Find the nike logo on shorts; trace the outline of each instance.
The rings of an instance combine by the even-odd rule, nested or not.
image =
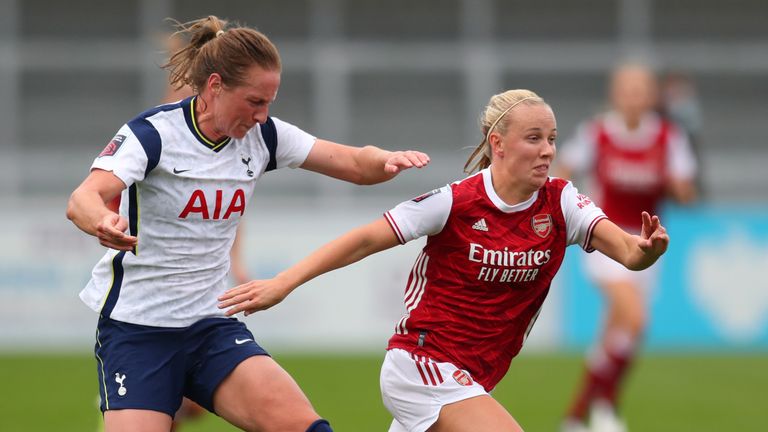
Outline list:
[[[180,170],[175,168],[173,168],[173,173],[176,174],[184,173],[185,172],[190,171],[190,169],[184,169]]]
[[[236,337],[235,342],[238,345],[240,345],[250,341],[252,341],[254,340],[249,338],[245,339],[237,339]]]

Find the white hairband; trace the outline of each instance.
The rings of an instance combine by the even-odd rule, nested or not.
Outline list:
[[[224,30],[219,30],[218,32],[217,30],[216,37],[218,37],[224,34],[225,33]]]
[[[502,118],[513,108],[524,101],[528,100],[539,99],[536,97],[530,96],[521,99],[513,104],[504,111],[502,113],[494,122],[489,129],[484,139],[488,142],[490,134]]]

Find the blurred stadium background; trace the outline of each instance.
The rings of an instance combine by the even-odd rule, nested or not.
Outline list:
[[[246,260],[253,277],[268,277],[349,228],[371,220],[400,201],[461,177],[462,164],[479,137],[476,119],[490,96],[506,88],[531,88],[554,106],[562,139],[571,134],[577,122],[603,108],[607,70],[627,56],[647,58],[661,69],[687,72],[696,82],[703,116],[698,144],[705,201],[693,208],[669,208],[665,220],[673,240],[655,296],[646,356],[637,367],[624,401],[632,430],[763,430],[768,421],[768,249],[768,3],[764,0],[537,0],[292,0],[224,1],[175,0],[99,1],[0,0],[0,239],[0,431],[91,430],[96,426],[96,383],[90,351],[96,317],[76,297],[102,249],[63,217],[68,195],[86,175],[91,162],[123,122],[160,100],[164,91],[162,40],[168,29],[166,16],[183,21],[213,14],[259,28],[276,43],[284,58],[283,86],[271,113],[323,138],[359,145],[373,144],[390,149],[414,148],[428,151],[434,161],[426,170],[407,172],[388,184],[362,188],[296,171],[275,173],[263,179],[246,214]],[[378,399],[378,367],[384,345],[401,310],[401,288],[420,243],[372,257],[358,265],[314,280],[280,306],[246,321],[262,342],[292,371],[318,408],[342,431],[384,430],[389,419]],[[569,256],[527,346],[496,394],[529,431],[554,430],[578,376],[580,359],[599,322],[599,297],[582,275],[573,250]],[[188,430],[233,430],[210,418]]]

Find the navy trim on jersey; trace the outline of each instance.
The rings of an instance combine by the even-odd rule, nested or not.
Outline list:
[[[126,253],[125,251],[121,251],[112,259],[113,280],[104,303],[99,314],[105,317],[109,317],[115,306],[120,293],[124,272],[122,262]]]
[[[198,141],[207,148],[216,152],[221,151],[225,146],[231,142],[231,137],[227,137],[220,142],[216,143],[207,138],[198,128],[194,113],[194,106],[198,96],[193,96],[181,101],[180,103],[183,110],[185,120],[189,129]]]
[[[134,182],[129,188],[129,205],[128,209],[129,221],[129,231],[131,236],[138,236],[139,215],[139,211],[138,188]],[[137,246],[134,246],[132,251],[136,256],[137,252]]]
[[[143,148],[147,157],[147,166],[145,170],[144,178],[156,167],[159,162],[162,145],[160,136],[155,128],[146,118],[138,117],[127,124],[139,141]]]
[[[265,172],[271,171],[276,169],[276,150],[278,143],[276,127],[271,117],[267,117],[266,123],[260,124],[261,135],[269,152],[269,161],[266,167]]]

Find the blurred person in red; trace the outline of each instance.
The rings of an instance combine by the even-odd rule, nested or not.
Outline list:
[[[636,215],[642,212],[657,214],[663,201],[669,197],[680,203],[690,203],[697,197],[694,182],[697,166],[689,141],[684,131],[655,111],[659,95],[657,78],[652,69],[642,63],[624,63],[613,69],[610,80],[610,107],[608,111],[581,124],[574,136],[563,144],[558,174],[564,178],[570,178],[574,175],[587,175],[592,182],[591,194],[611,220],[628,232],[639,234],[642,226]],[[627,429],[617,410],[622,383],[636,357],[648,322],[649,294],[658,273],[658,265],[640,272],[630,272],[601,253],[584,256],[586,271],[602,292],[607,309],[600,338],[587,357],[583,383],[577,392],[562,424],[562,431],[621,432]]]

